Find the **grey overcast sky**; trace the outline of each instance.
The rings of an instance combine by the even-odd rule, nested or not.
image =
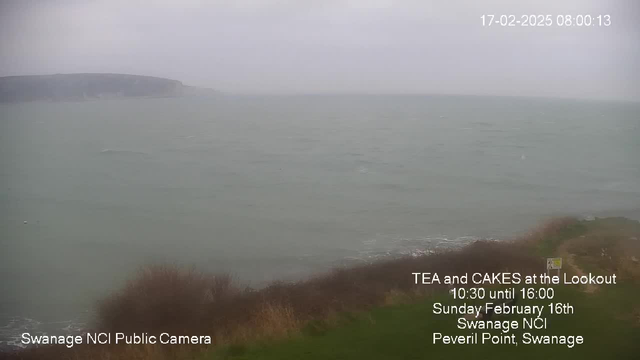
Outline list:
[[[329,0],[318,1],[302,0],[86,0],[0,0],[0,76],[11,75],[92,72],[128,73],[173,78],[190,85],[204,86],[234,93],[423,93],[538,96],[640,100],[640,1],[535,0],[527,1]],[[611,15],[610,27],[520,27],[482,26],[482,14],[504,15],[550,14],[555,22],[557,15]]]

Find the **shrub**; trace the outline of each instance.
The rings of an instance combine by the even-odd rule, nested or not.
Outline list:
[[[182,332],[193,329],[194,324],[198,324],[211,305],[232,297],[240,291],[233,286],[230,275],[209,275],[198,272],[192,269],[186,270],[170,265],[153,265],[143,268],[120,290],[99,303],[97,314],[97,327],[103,331],[114,332],[148,332],[152,333],[165,331]]]

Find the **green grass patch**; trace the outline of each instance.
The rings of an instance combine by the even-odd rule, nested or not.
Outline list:
[[[558,247],[563,241],[583,235],[589,230],[588,222],[580,221],[573,224],[568,225],[560,229],[556,232],[545,237],[538,243],[535,249],[538,255],[545,257],[549,257],[554,255]]]
[[[569,303],[574,307],[574,315],[548,315],[548,301],[522,301],[518,304],[532,304],[545,305],[548,330],[522,330],[522,316],[495,316],[499,320],[513,319],[518,320],[520,328],[512,331],[518,340],[524,331],[540,335],[583,335],[585,344],[569,348],[564,345],[495,345],[491,344],[477,345],[432,345],[433,332],[439,332],[450,335],[469,335],[473,330],[460,330],[456,328],[457,315],[433,315],[433,302],[438,301],[449,304],[461,304],[461,300],[454,301],[447,295],[413,304],[377,308],[369,312],[364,313],[333,329],[323,328],[323,331],[308,332],[297,338],[274,343],[248,345],[241,354],[224,348],[207,355],[202,359],[234,359],[241,360],[262,359],[266,360],[305,359],[369,359],[373,360],[392,359],[495,359],[637,359],[640,349],[640,327],[635,324],[629,314],[640,294],[637,287],[626,284],[619,284],[594,294],[585,294],[574,286],[555,286],[555,297],[552,302]],[[497,330],[491,332],[495,334],[501,333]]]
[[[224,347],[203,356],[201,360],[227,359],[232,360],[364,359],[373,360],[402,359],[468,359],[517,360],[534,359],[538,360],[605,359],[640,359],[640,324],[634,316],[640,302],[640,287],[631,282],[623,282],[616,285],[601,286],[597,292],[590,294],[583,293],[580,286],[570,285],[554,285],[555,297],[551,300],[519,300],[518,305],[545,305],[543,317],[547,319],[547,329],[541,330],[522,329],[522,316],[494,316],[493,320],[517,320],[519,328],[510,332],[516,336],[519,345],[497,345],[489,344],[453,345],[433,344],[433,332],[440,332],[446,335],[466,335],[485,332],[500,335],[500,330],[461,330],[457,328],[458,315],[434,315],[433,310],[434,302],[459,305],[465,300],[453,300],[451,295],[445,294],[435,295],[414,303],[382,307],[354,315],[344,316],[336,323],[330,324],[320,320],[311,321],[298,337],[274,342],[249,344],[240,352]],[[542,257],[555,255],[558,248],[564,241],[590,234],[614,234],[624,236],[639,231],[640,223],[619,218],[575,222],[542,239],[531,250]],[[524,331],[536,335],[579,335],[584,337],[584,344],[570,348],[565,345],[525,345],[521,339]],[[549,303],[569,303],[573,309],[573,314],[549,314]],[[581,265],[600,273],[598,263],[582,261]],[[485,287],[486,291],[503,287]],[[479,301],[465,301],[470,305]]]

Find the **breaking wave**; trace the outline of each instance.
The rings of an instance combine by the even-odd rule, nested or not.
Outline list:
[[[51,322],[45,322],[27,317],[20,317],[14,316],[12,317],[1,318],[0,324],[0,352],[3,350],[12,350],[27,347],[21,341],[21,333],[27,333],[34,335],[46,335],[50,334],[61,335],[70,335],[81,334],[85,329],[87,323],[79,319]]]

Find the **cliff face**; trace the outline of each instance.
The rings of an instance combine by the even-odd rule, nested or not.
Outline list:
[[[67,101],[127,97],[169,97],[182,96],[186,87],[180,81],[146,76],[118,74],[57,74],[55,75],[18,76],[0,77],[0,102],[47,101]]]

